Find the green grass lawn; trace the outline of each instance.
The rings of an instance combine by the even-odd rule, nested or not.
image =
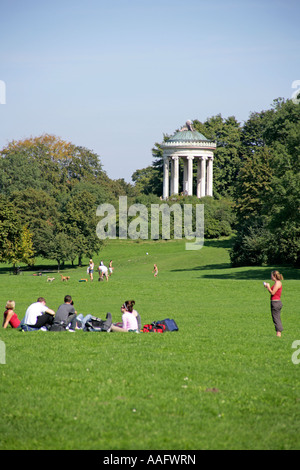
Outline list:
[[[7,300],[15,299],[18,316],[22,318],[28,305],[43,295],[51,309],[56,310],[66,293],[72,295],[78,313],[91,314],[103,317],[110,311],[114,321],[121,321],[120,305],[126,300],[134,299],[143,324],[168,317],[175,319],[179,327],[179,332],[161,334],[133,333],[42,332],[24,333],[10,329],[0,329],[0,338],[6,346],[6,363],[0,365],[0,449],[102,449],[127,450],[266,449],[300,449],[300,366],[292,362],[292,342],[300,339],[299,304],[299,271],[286,267],[278,268],[284,275],[282,322],[285,329],[281,338],[276,337],[270,314],[269,295],[263,287],[263,280],[270,280],[271,267],[255,267],[231,268],[228,254],[230,240],[208,241],[200,251],[185,251],[183,241],[150,241],[140,242],[115,240],[108,243],[94,262],[114,260],[115,272],[108,282],[84,282],[77,281],[87,277],[86,266],[81,268],[66,267],[63,273],[71,276],[68,284],[61,282],[54,264],[52,275],[57,279],[52,283],[47,283],[47,274],[36,276],[26,270],[19,276],[10,275],[6,266],[2,265],[0,272],[0,300],[3,312]],[[158,278],[154,278],[152,272],[154,262],[159,266]],[[37,271],[47,268],[45,263],[37,265]]]

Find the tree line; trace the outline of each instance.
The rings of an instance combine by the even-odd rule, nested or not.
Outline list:
[[[120,194],[129,198],[128,204],[140,203],[148,206],[162,203],[160,199],[163,184],[162,151],[159,142],[152,147],[153,163],[146,168],[136,170],[132,176],[133,184],[127,183],[123,179],[113,180],[108,177],[102,166],[99,156],[87,148],[74,145],[55,136],[46,134],[39,137],[13,141],[0,151],[0,262],[33,264],[36,256],[56,260],[59,266],[66,261],[81,263],[82,256],[91,256],[99,251],[103,243],[96,235],[96,209],[98,205],[107,202],[117,207]],[[204,122],[193,120],[193,127],[208,138],[217,142],[214,161],[214,198],[198,199],[194,197],[172,196],[167,204],[204,203],[205,211],[205,238],[214,238],[235,233],[234,242],[230,255],[233,266],[284,263],[299,266],[300,236],[300,176],[299,165],[300,143],[300,105],[290,100],[276,99],[268,110],[251,113],[248,120],[241,125],[234,116],[224,119],[221,114],[209,118]],[[169,136],[164,134],[163,139],[167,140]]]

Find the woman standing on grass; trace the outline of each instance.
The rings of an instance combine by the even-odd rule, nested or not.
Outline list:
[[[93,281],[93,275],[94,267],[94,263],[92,259],[90,259],[88,269],[87,271],[90,277],[90,280]]]
[[[271,288],[269,283],[264,283],[264,285],[271,294],[271,313],[277,336],[281,338],[281,333],[283,330],[281,319],[282,301],[281,303],[282,284],[283,276],[277,270],[271,272],[271,278],[274,283]]]

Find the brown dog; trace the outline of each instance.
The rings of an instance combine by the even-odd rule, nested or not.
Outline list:
[[[63,281],[68,281],[70,278],[70,276],[64,276],[61,274],[60,274],[62,282]]]

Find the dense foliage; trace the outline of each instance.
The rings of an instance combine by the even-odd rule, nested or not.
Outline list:
[[[259,264],[290,264],[300,266],[300,116],[300,106],[290,101],[276,100],[272,109],[268,111],[259,113],[253,113],[243,129],[242,141],[244,146],[243,161],[235,187],[234,199],[238,222],[236,240],[231,255],[232,265]]]

